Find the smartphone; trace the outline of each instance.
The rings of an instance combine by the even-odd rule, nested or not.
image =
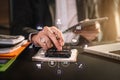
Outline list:
[[[47,50],[45,54],[45,57],[49,57],[60,58],[69,58],[71,55],[71,50],[66,48],[65,47],[62,51],[58,51],[56,48],[52,48],[48,50]]]
[[[101,23],[109,19],[107,18],[109,17],[104,17],[100,18],[92,19],[86,20],[80,21],[80,22],[72,26],[66,30],[61,33],[65,33],[71,30],[72,30],[78,26],[81,26],[81,28],[85,26],[87,26],[95,24],[97,22]]]

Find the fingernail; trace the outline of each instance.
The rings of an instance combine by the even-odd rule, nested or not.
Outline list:
[[[53,47],[53,44],[51,44],[51,47]]]
[[[60,47],[59,46],[58,51],[62,51],[62,47]]]
[[[62,46],[64,45],[64,42],[60,40],[59,42],[61,47]]]

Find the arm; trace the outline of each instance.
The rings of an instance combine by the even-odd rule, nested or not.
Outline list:
[[[46,1],[48,0],[12,0],[14,1],[13,8],[14,6],[13,11],[13,16],[14,14],[11,28],[11,34],[16,35],[24,35],[27,39],[29,34],[29,33],[33,33],[37,32],[36,34],[32,35],[31,40],[32,43],[41,47],[42,47],[47,50],[49,48],[53,47],[54,44],[55,46],[58,50],[62,50],[62,46],[64,45],[64,41],[62,35],[62,34],[57,28],[53,27],[47,27],[43,28],[43,30],[38,32],[36,29],[36,26],[39,22],[39,24],[43,24],[43,26],[47,25],[50,26],[51,24],[51,22],[49,12],[47,9],[48,9],[47,3]]]
[[[11,24],[11,34],[14,35],[24,35],[27,39],[29,34],[30,33],[38,31],[36,29],[36,25],[38,25],[38,24],[43,26],[47,25],[49,26],[53,25],[50,23],[52,22],[50,14],[48,8],[46,0],[13,0],[13,20]]]
[[[11,24],[11,34],[14,35],[24,35],[27,39],[27,37],[29,34],[29,33],[37,31],[33,28],[33,23],[32,19],[33,21],[32,10],[30,7],[30,1],[28,0],[13,0],[13,6],[12,4],[13,8],[13,13],[12,11],[13,15],[12,13],[13,17],[12,15],[13,19],[13,20]]]

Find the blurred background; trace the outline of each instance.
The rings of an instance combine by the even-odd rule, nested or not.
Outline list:
[[[101,31],[98,37],[98,40],[101,41],[110,41],[119,40],[120,38],[120,0],[81,0],[78,2],[84,1],[83,6],[85,7],[83,8],[85,12],[85,17],[88,18],[92,19],[93,18],[107,17],[109,18],[108,21],[107,21],[102,24],[101,25]],[[0,34],[10,34],[10,24],[12,20],[12,15],[11,17],[12,12],[11,1],[13,0],[0,0]]]
[[[9,26],[10,22],[9,24],[10,18],[10,13],[9,15],[10,11],[9,12],[10,9],[9,4],[9,0],[0,0],[0,34],[9,34],[9,30],[10,24]]]

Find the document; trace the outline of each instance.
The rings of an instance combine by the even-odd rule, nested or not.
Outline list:
[[[24,40],[26,38],[24,36],[20,35],[14,36],[8,35],[4,35],[0,34],[0,47],[2,47],[14,45]]]

